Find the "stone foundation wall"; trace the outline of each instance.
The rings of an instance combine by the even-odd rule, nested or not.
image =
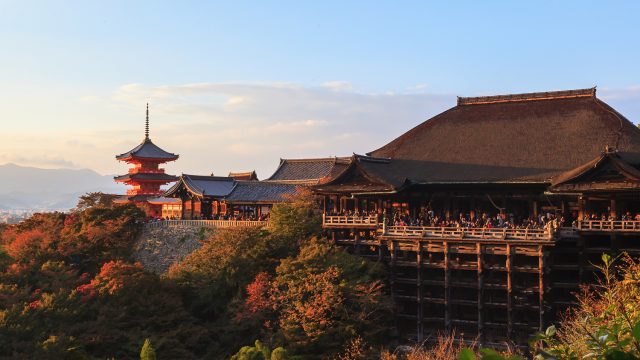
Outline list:
[[[144,268],[157,274],[163,274],[173,264],[179,262],[189,254],[202,246],[202,242],[208,237],[211,230],[193,227],[169,227],[151,228],[145,227],[134,245],[134,259],[142,264]]]

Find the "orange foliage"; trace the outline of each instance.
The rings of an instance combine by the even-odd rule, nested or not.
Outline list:
[[[40,229],[32,229],[16,234],[12,241],[6,246],[7,253],[16,261],[25,262],[40,256],[47,251],[53,240],[50,233],[45,232]]]

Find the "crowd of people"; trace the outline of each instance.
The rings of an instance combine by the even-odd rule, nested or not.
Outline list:
[[[459,213],[455,216],[449,216],[448,218],[443,214],[438,214],[433,211],[427,211],[414,217],[397,212],[391,217],[387,219],[387,225],[404,226],[452,227],[459,228],[498,228],[521,229],[543,229],[549,226],[556,228],[561,226],[565,226],[566,220],[563,216],[558,218],[555,214],[549,213],[545,213],[535,217],[530,217],[524,218],[518,217],[512,213],[497,213],[493,214],[485,212],[479,212]]]
[[[492,228],[542,229],[548,226],[558,227],[571,225],[571,221],[562,216],[559,217],[552,213],[543,213],[536,217],[519,217],[512,213],[498,212],[494,213],[484,212],[480,210],[464,213],[460,212],[455,215],[449,215],[448,217],[443,213],[437,213],[432,210],[423,211],[415,216],[411,216],[409,212],[396,210],[390,216],[386,211],[382,214],[372,211],[355,211],[352,210],[339,213],[329,213],[326,215],[337,215],[357,217],[364,217],[377,215],[379,222],[385,221],[386,225],[391,226],[414,226],[437,227]]]
[[[465,213],[459,212],[455,215],[446,216],[443,212],[438,213],[432,210],[424,210],[412,217],[408,211],[395,210],[390,216],[385,210],[382,215],[375,211],[359,211],[349,210],[336,213],[327,213],[327,215],[336,215],[358,217],[378,216],[378,222],[384,222],[388,226],[413,226],[436,227],[475,228],[497,228],[520,229],[544,229],[550,227],[556,229],[560,227],[578,227],[578,214],[576,213],[566,216],[559,214],[545,212],[535,216],[524,217],[502,211],[493,213],[480,210]],[[634,215],[630,212],[625,212],[619,216],[613,216],[608,212],[597,213],[594,212],[582,215],[582,220],[617,221],[640,221],[640,211]]]

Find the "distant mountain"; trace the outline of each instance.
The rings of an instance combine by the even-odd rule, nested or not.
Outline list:
[[[103,176],[94,171],[87,169],[74,170],[70,169],[45,169],[21,166],[13,164],[0,165],[0,210],[23,209],[52,210],[66,210],[75,206],[79,196],[87,192],[100,191],[107,193],[124,193],[125,189],[122,185],[115,183],[112,176]]]

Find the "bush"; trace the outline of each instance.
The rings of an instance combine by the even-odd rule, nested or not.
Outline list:
[[[536,359],[640,359],[640,261],[625,254],[620,257],[618,266],[609,255],[602,254],[603,265],[599,266],[602,276],[598,284],[591,287],[585,287],[577,298],[579,305],[562,320],[558,329],[551,327],[543,334],[536,336],[532,341],[538,352]]]

